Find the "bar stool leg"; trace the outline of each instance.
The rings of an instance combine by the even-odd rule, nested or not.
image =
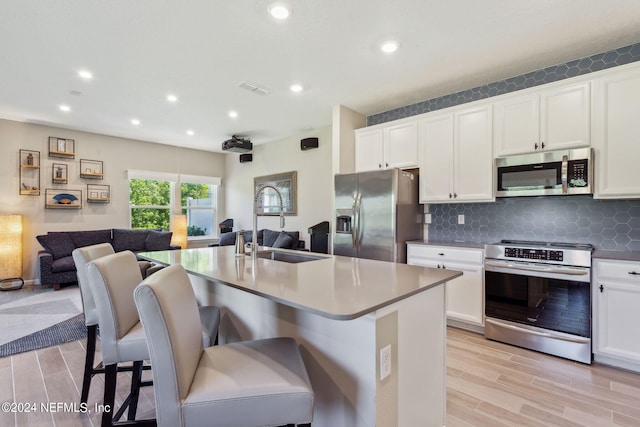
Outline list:
[[[97,335],[97,325],[87,326],[87,339],[85,361],[81,397],[81,403],[87,403],[91,380],[94,373],[94,369],[95,351]]]
[[[142,375],[143,367],[143,361],[136,361],[133,365],[132,375],[131,390],[131,398],[129,403],[128,418],[129,421],[135,420],[137,408]]]
[[[102,427],[108,427],[112,426],[114,411],[117,374],[117,364],[113,364],[105,366],[105,383],[103,403],[104,405],[104,411],[102,415]]]

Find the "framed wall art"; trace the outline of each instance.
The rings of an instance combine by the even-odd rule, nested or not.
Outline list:
[[[283,200],[284,212],[285,215],[297,215],[297,171],[287,172],[254,178],[254,200],[257,195],[258,215],[267,216],[280,215],[280,200],[277,192],[272,188],[276,188],[281,195]]]

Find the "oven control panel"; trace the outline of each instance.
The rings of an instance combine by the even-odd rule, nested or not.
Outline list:
[[[560,261],[561,263],[563,260],[563,250],[534,249],[513,247],[504,247],[504,256],[508,258],[533,259],[534,260]]]

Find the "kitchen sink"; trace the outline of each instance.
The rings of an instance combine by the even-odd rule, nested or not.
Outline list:
[[[326,257],[310,255],[305,253],[306,254],[299,254],[287,252],[273,251],[268,250],[264,251],[258,251],[258,257],[261,258],[290,263],[298,263],[311,261],[325,259]]]

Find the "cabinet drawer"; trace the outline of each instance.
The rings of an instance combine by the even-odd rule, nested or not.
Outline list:
[[[594,264],[595,268],[595,276],[598,280],[607,279],[613,279],[629,281],[640,284],[640,262],[626,261],[595,260]]]
[[[435,246],[419,244],[408,244],[408,251],[407,253],[408,263],[411,263],[411,258],[428,259],[438,262],[472,263],[473,264],[482,265],[483,261],[483,249],[461,248],[454,248],[443,246]]]

